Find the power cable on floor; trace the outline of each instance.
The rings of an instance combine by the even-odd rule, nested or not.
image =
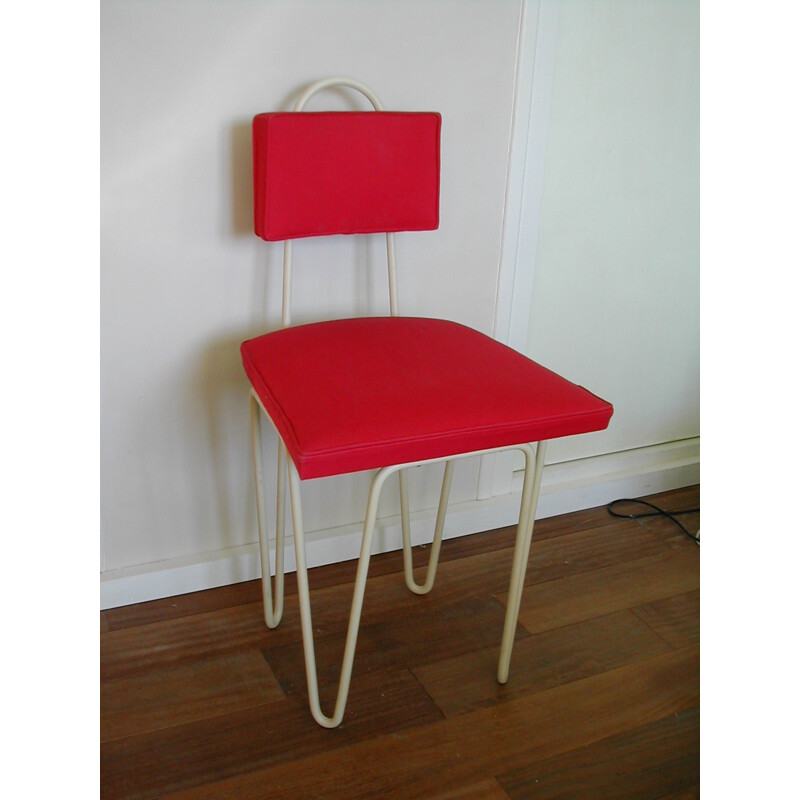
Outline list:
[[[700,507],[691,509],[676,511],[666,511],[653,504],[643,500],[622,498],[613,501],[607,505],[607,510],[609,514],[617,518],[632,519],[637,519],[658,516],[663,516],[669,519],[674,523],[693,541],[699,546],[700,542],[699,536],[692,535],[675,516],[680,515],[694,513],[699,513]],[[623,503],[632,503],[646,506],[653,510],[649,512],[644,512],[636,514],[623,514],[613,510],[614,505]]]

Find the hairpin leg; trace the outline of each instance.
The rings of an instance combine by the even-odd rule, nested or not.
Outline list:
[[[251,440],[254,468],[260,550],[265,622],[270,629],[279,626],[283,612],[284,588],[284,532],[286,449],[282,441],[279,441],[277,483],[276,542],[274,606],[273,597],[269,548],[269,538],[266,522],[266,513],[264,492],[263,458],[261,448],[261,409],[252,391],[250,397]]]
[[[452,478],[453,459],[446,462],[432,549],[425,584],[414,583],[411,559],[407,487],[402,467],[397,466],[382,468],[373,477],[369,495],[338,689],[333,715],[329,717],[323,713],[320,704],[307,571],[300,491],[300,477],[281,440],[279,447],[275,595],[274,607],[270,572],[268,538],[265,522],[261,444],[260,405],[251,393],[251,435],[255,472],[265,619],[271,629],[279,624],[283,611],[283,563],[285,474],[288,470],[297,570],[298,593],[310,708],[316,722],[327,729],[337,727],[342,721],[349,691],[380,495],[385,481],[392,472],[399,470],[404,552],[404,570],[409,588],[417,594],[427,593],[433,585],[439,555],[447,505]],[[530,444],[520,445],[526,460],[525,474],[506,614],[498,670],[498,682],[507,682],[511,653],[519,610],[544,462],[546,442],[540,442],[535,449]]]
[[[310,706],[313,717],[322,727],[336,728],[342,721],[350,683],[371,552],[371,547],[381,489],[391,469],[380,470],[374,477],[371,485],[365,518],[361,549],[357,570],[338,691],[333,715],[329,717],[322,712],[320,705],[307,572],[300,492],[300,479],[293,462],[289,459],[289,484],[297,567],[297,578],[305,663]]]
[[[399,478],[404,571],[406,585],[413,593],[421,595],[426,594],[431,590],[435,579],[452,479],[454,460],[448,460],[445,467],[439,505],[432,544],[426,576],[425,584],[417,584],[414,579],[411,546],[410,522],[406,470],[402,469],[398,473]]]
[[[546,442],[538,442],[535,453],[531,445],[522,446],[526,461],[524,481],[514,554],[507,607],[502,638],[497,679],[502,685],[507,682],[511,655],[530,548],[535,514],[541,482],[546,446]]]

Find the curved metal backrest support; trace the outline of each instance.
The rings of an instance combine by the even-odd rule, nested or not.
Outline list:
[[[336,76],[319,80],[313,83],[305,89],[296,102],[294,106],[293,111],[297,112],[302,111],[310,98],[315,94],[323,89],[340,86],[351,88],[357,90],[369,100],[375,110],[379,111],[383,110],[382,104],[375,93],[363,83],[352,78]]]
[[[361,82],[348,77],[336,76],[316,81],[306,88],[295,103],[293,112],[303,111],[310,98],[318,92],[327,88],[338,87],[350,88],[359,92],[369,100],[375,111],[382,111],[383,107],[377,96],[371,89]],[[291,326],[291,295],[293,256],[291,238],[284,241],[282,312],[282,327]],[[386,240],[389,286],[390,316],[399,315],[396,269],[396,255],[394,233],[386,233]]]

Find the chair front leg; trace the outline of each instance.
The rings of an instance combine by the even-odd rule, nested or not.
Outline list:
[[[510,583],[500,654],[497,681],[503,685],[507,682],[511,656],[530,548],[536,509],[541,482],[546,448],[546,441],[537,443],[535,457],[531,444],[522,447],[526,462],[525,473]]]
[[[401,469],[398,473],[399,479],[404,572],[406,585],[413,593],[421,595],[426,594],[430,591],[433,585],[437,568],[452,479],[454,460],[448,460],[445,465],[443,480],[435,528],[426,576],[424,584],[417,584],[413,575],[413,567],[406,469]]]
[[[342,721],[348,696],[370,558],[373,537],[381,489],[390,471],[386,469],[377,472],[371,485],[365,518],[361,549],[357,571],[338,690],[333,716],[328,717],[323,713],[320,705],[312,620],[310,604],[300,492],[300,479],[294,463],[288,458],[290,496],[297,568],[298,597],[300,607],[304,654],[310,707],[312,715],[317,723],[326,728],[336,728]]]
[[[261,575],[265,622],[270,629],[278,626],[282,618],[284,599],[284,535],[286,448],[282,441],[279,441],[277,477],[276,545],[274,606],[273,597],[269,548],[269,536],[266,523],[266,514],[264,490],[263,459],[261,445],[261,408],[252,390],[250,397],[251,441],[254,470],[261,565]]]

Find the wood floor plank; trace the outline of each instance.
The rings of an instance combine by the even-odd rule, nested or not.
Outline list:
[[[214,658],[240,648],[277,646],[301,641],[300,616],[296,595],[286,595],[284,620],[277,629],[268,630],[264,622],[261,602],[233,606],[111,631],[101,636],[101,680],[109,680],[187,664],[201,659]],[[385,620],[387,613],[399,618],[405,614],[448,606],[455,602],[500,593],[507,590],[513,552],[507,548],[464,557],[440,564],[434,588],[429,596],[418,597],[407,590],[401,574],[391,573],[369,578],[362,616],[362,624]],[[670,551],[657,536],[646,534],[631,539],[618,534],[618,522],[613,524],[532,543],[527,582],[546,581]],[[311,602],[314,625],[320,636],[339,635],[346,629],[352,596],[352,583],[339,583],[311,590]]]
[[[346,745],[386,733],[396,734],[409,728],[441,719],[441,714],[408,671],[383,672],[366,675],[352,686],[350,702],[342,725],[334,730],[323,729],[314,722],[306,705],[292,699],[277,701],[171,728],[111,741],[101,745],[101,797],[107,800],[138,800],[160,797],[169,792],[187,790],[190,797],[196,796],[202,785],[285,761],[340,750]],[[301,794],[283,794],[282,797],[301,797]]]
[[[605,525],[542,540],[533,540],[526,576],[526,585],[557,579],[651,556],[667,554],[669,550],[657,536],[643,533],[638,529],[635,537],[624,534],[630,527],[630,521],[614,520]],[[375,590],[368,591],[368,597],[378,594],[387,598],[383,611],[394,608],[400,611],[419,602],[442,602],[448,604],[460,598],[498,594],[507,590],[513,553],[513,547],[500,550],[490,550],[441,564],[431,594],[421,598],[410,594],[403,585],[396,585],[394,576],[389,575],[374,582]],[[417,580],[421,579],[421,573],[417,573]]]
[[[537,633],[696,590],[699,586],[699,554],[697,546],[691,548],[676,550],[631,562],[625,562],[589,572],[569,576],[562,579],[526,586],[524,590],[518,620],[530,633]],[[505,603],[508,595],[503,594],[498,597]]]
[[[695,707],[699,705],[699,653],[695,648],[674,651],[543,692],[389,736],[381,736],[329,753],[312,756],[173,795],[162,800],[195,800],[236,797],[242,800],[295,797],[358,798],[428,798],[449,788],[467,785],[503,772],[510,772],[534,761],[555,756]]]
[[[685,790],[698,784],[700,764],[699,709],[694,708],[665,718],[558,756],[529,764],[515,771],[497,776],[499,783],[513,800],[643,800],[654,800],[668,793]]]
[[[251,650],[168,670],[163,670],[101,684],[101,741],[131,736],[223,714],[282,699],[284,695],[269,667],[257,649]]]
[[[499,646],[470,651],[461,656],[448,658],[413,668],[414,674],[444,714],[450,717],[578,680],[618,667],[636,660],[666,652],[670,647],[629,610],[516,640],[514,645],[509,681],[502,686],[496,680]]]
[[[259,581],[249,581],[215,588],[105,610],[110,631],[117,631],[183,617],[261,601],[261,589]]]
[[[669,518],[663,517],[637,519],[637,524],[643,529],[659,536],[666,545],[674,549],[696,547],[697,545],[673,522]],[[700,518],[699,514],[679,515],[677,518],[689,534],[696,536],[700,528]]]
[[[632,611],[642,620],[675,648],[699,644],[700,638],[700,590],[654,601],[637,607]]]
[[[588,530],[594,530],[612,524],[617,524],[617,520],[608,513],[604,505],[565,514],[535,520],[534,531],[534,538],[541,540]],[[515,531],[515,527],[511,527],[510,531]]]
[[[101,652],[100,669],[101,681],[112,680],[140,675],[150,671],[172,668],[222,656],[238,650],[263,647],[269,632],[264,621],[261,602],[157,622],[152,624],[112,631],[101,636]]]
[[[297,595],[286,595],[283,621],[278,628],[269,631],[264,622],[261,602],[234,606],[110,632],[102,636],[101,657],[101,679],[108,680],[152,670],[166,668],[220,655],[242,647],[273,647],[302,641]],[[501,551],[440,565],[435,594],[419,597],[409,592],[400,573],[370,577],[362,614],[362,626],[385,619],[388,613],[400,619],[404,613],[441,607],[459,599],[492,595],[489,586],[500,586],[510,570],[511,553]],[[311,590],[311,603],[315,630],[320,637],[341,635],[348,623],[353,587],[349,582]]]
[[[510,800],[508,795],[494,778],[488,780],[455,789],[449,790],[431,797],[429,800]]]
[[[684,790],[661,796],[658,800],[699,800],[700,796],[700,785],[699,784],[689,787]]]
[[[410,668],[419,663],[490,647],[499,650],[506,610],[494,597],[473,598],[449,605],[402,615],[389,614],[385,620],[361,625],[353,671],[355,681],[363,673],[385,668]],[[299,642],[277,647],[266,647],[263,653],[286,694],[305,696],[306,682],[302,647]],[[315,648],[320,686],[334,687],[338,682],[344,646],[344,634],[315,637]],[[518,627],[518,638],[530,635]]]
[[[629,522],[617,520],[612,523],[585,531],[562,535],[556,539],[535,540],[532,544],[524,585],[545,582],[629,562],[664,553],[667,549],[662,541],[655,535],[643,535],[629,536]],[[506,591],[504,585],[500,591]]]
[[[287,576],[286,611],[280,628],[270,631],[264,623],[259,581],[101,612],[101,781],[104,800],[224,797],[375,797],[509,800],[496,776],[517,777],[516,791],[523,791],[523,771],[537,765],[556,776],[570,762],[580,775],[573,782],[607,792],[625,785],[632,796],[679,800],[700,796],[691,753],[682,762],[678,753],[666,768],[658,738],[646,732],[699,705],[699,547],[659,521],[617,520],[602,507],[537,521],[521,614],[508,685],[499,688],[495,675],[514,538],[514,527],[445,541],[433,593],[416,597],[403,585],[401,552],[372,557],[350,699],[342,727],[330,732],[314,724],[306,703],[295,576]],[[332,706],[351,601],[354,561],[310,570],[311,596],[325,710]],[[647,497],[667,509],[699,506],[699,486]],[[618,782],[609,778],[612,751],[627,767]],[[429,547],[413,548],[414,564],[421,568],[427,562]],[[267,661],[272,659],[288,694],[281,689]],[[680,772],[682,785],[666,780]]]

